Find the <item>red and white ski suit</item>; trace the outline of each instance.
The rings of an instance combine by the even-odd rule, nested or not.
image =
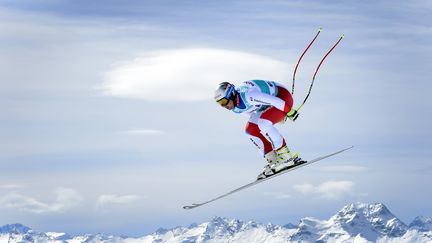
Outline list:
[[[233,110],[236,113],[245,113],[251,115],[245,129],[250,138],[253,142],[261,151],[263,155],[285,146],[285,140],[278,130],[276,129],[274,125],[284,120],[287,114],[291,109],[293,105],[293,99],[289,91],[282,85],[272,81],[256,80],[244,81],[236,90],[239,94],[238,97],[239,97]]]

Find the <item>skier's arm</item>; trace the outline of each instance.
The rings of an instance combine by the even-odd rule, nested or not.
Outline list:
[[[286,113],[288,113],[291,109],[291,107],[283,100],[277,97],[267,94],[261,92],[256,90],[249,92],[247,96],[248,100],[251,104],[257,105],[258,104],[265,105],[269,105],[275,107],[280,110]]]

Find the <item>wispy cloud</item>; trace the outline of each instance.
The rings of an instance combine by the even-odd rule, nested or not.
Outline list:
[[[115,65],[112,69],[104,74],[104,82],[101,87],[104,94],[113,96],[142,99],[152,101],[184,101],[205,100],[212,96],[215,86],[222,81],[228,81],[245,80],[263,77],[270,79],[279,80],[285,78],[288,71],[287,64],[264,56],[244,52],[221,49],[199,48],[195,49],[182,49],[156,52],[142,55],[134,60]]]
[[[4,185],[0,185],[0,189],[12,190],[17,189],[24,188],[24,186],[23,185],[15,184],[2,184]]]
[[[286,199],[291,198],[291,195],[288,194],[284,192],[266,192],[265,195],[272,197],[276,199]]]
[[[121,132],[122,134],[131,135],[141,135],[145,136],[152,135],[163,135],[167,133],[165,132],[160,130],[150,129],[134,129],[132,130],[128,130]]]
[[[143,198],[142,196],[138,195],[121,195],[110,194],[106,195],[103,195],[99,196],[96,203],[97,207],[101,207],[114,204],[126,204],[134,202],[139,200]]]
[[[353,189],[354,183],[350,181],[328,181],[323,183],[316,186],[315,186],[311,184],[302,184],[296,185],[295,184],[294,189],[304,194],[316,194],[323,198],[330,199],[338,199],[350,193],[351,193],[352,189]]]
[[[52,203],[46,203],[39,200],[35,198],[27,196],[14,192],[0,198],[0,205],[3,207],[15,209],[22,211],[39,214],[46,213],[63,212],[71,208],[75,207],[79,205],[83,199],[80,194],[76,191],[72,189],[64,188],[57,188],[55,191],[56,196],[56,200]]]

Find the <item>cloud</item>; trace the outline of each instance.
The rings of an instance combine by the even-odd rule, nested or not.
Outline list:
[[[294,189],[304,194],[316,194],[323,198],[330,199],[338,199],[348,194],[352,191],[354,184],[353,182],[349,181],[328,181],[316,186],[315,186],[311,184],[304,184],[296,185],[295,184]]]
[[[294,185],[294,189],[295,189],[300,192],[304,194],[311,193],[315,191],[315,187],[313,185],[309,184],[301,184],[299,185]]]
[[[99,207],[105,206],[111,204],[126,204],[134,202],[143,198],[139,195],[124,195],[122,196],[111,194],[108,195],[102,195],[98,197],[96,205]]]
[[[64,188],[57,188],[55,191],[56,196],[56,200],[52,203],[45,203],[34,198],[30,197],[17,193],[11,193],[1,198],[0,199],[0,206],[4,207],[16,209],[22,211],[39,214],[45,213],[62,212],[79,205],[83,199],[80,194],[76,191],[72,189]]]
[[[0,189],[3,189],[10,190],[24,188],[24,186],[23,185],[13,184],[2,184],[4,185],[0,185]]]
[[[134,130],[130,130],[124,131],[121,133],[128,135],[146,135],[144,136],[151,135],[162,135],[166,134],[166,132],[158,130],[150,129],[136,129]]]
[[[291,198],[291,195],[287,194],[283,192],[265,192],[267,193],[263,193],[267,196],[274,197],[276,199],[286,199]]]
[[[133,98],[151,101],[191,101],[211,99],[215,86],[222,81],[239,81],[262,78],[275,80],[286,79],[289,71],[285,63],[267,57],[249,53],[222,49],[202,48],[194,48],[190,49],[181,49],[156,52],[145,54],[133,60],[114,65],[112,69],[104,73],[104,81],[100,88],[105,95],[127,98]]]

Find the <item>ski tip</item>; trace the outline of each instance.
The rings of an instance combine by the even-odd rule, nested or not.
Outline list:
[[[341,39],[345,38],[345,35],[343,34],[341,34]]]
[[[321,32],[323,28],[321,27],[320,26],[318,32]]]
[[[192,209],[197,207],[203,204],[195,204],[194,202],[194,204],[187,206],[183,206],[183,209],[188,209],[186,210],[191,209]]]
[[[354,148],[354,146],[352,145],[344,149],[344,151],[347,150]]]

